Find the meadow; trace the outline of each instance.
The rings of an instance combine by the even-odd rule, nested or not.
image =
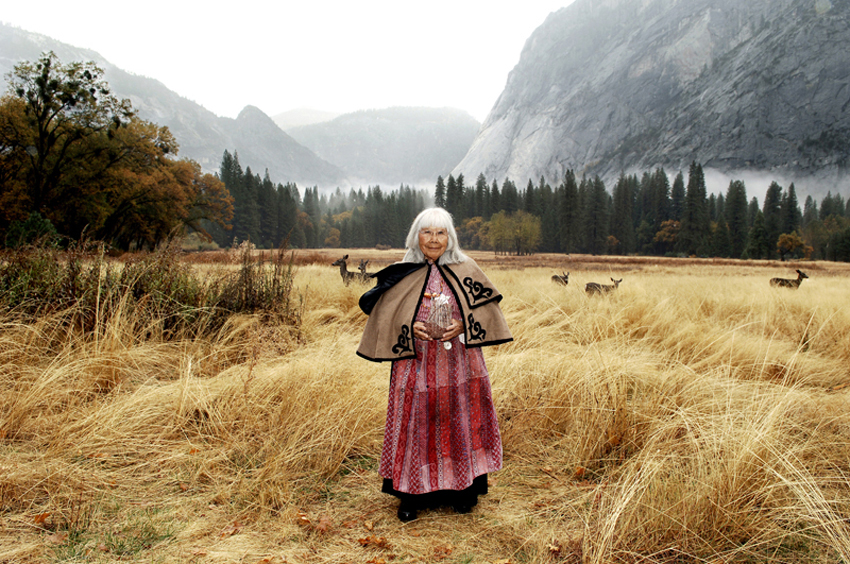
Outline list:
[[[490,492],[469,515],[434,509],[407,524],[396,519],[397,500],[380,492],[378,469],[390,365],[363,361],[354,354],[366,319],[356,304],[366,285],[344,285],[332,261],[348,251],[350,271],[364,257],[372,271],[401,257],[401,252],[362,250],[296,252],[291,299],[297,315],[286,325],[255,314],[236,315],[207,332],[163,330],[163,323],[117,301],[110,316],[86,330],[66,321],[74,312],[59,311],[30,320],[8,313],[0,317],[0,562],[470,563],[850,562],[850,265],[832,263],[551,256],[507,257],[471,253],[505,296],[502,305],[515,341],[485,350],[504,447],[504,469],[490,477]],[[609,283],[611,277],[624,280],[614,294],[588,298],[583,289],[586,281]],[[795,267],[810,275],[797,290],[769,288],[770,276],[795,277]],[[203,277],[224,266],[210,262],[212,254],[192,256],[192,268]],[[550,281],[563,270],[571,273],[566,288]]]

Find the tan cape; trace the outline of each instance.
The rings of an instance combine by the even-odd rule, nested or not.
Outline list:
[[[415,358],[415,342],[412,329],[427,283],[432,268],[438,268],[460,307],[464,326],[465,343],[467,348],[495,345],[513,340],[503,314],[499,306],[502,296],[474,261],[468,258],[465,262],[451,265],[395,263],[377,274],[378,285],[361,297],[361,307],[369,316],[357,353],[361,357],[376,362]],[[403,273],[411,271],[398,281],[392,280],[391,272]]]

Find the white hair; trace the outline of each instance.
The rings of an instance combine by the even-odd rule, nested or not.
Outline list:
[[[405,242],[406,253],[402,261],[419,263],[427,261],[419,245],[419,233],[421,229],[432,227],[437,228],[446,228],[448,236],[448,242],[446,250],[438,260],[438,264],[456,264],[466,261],[467,257],[460,249],[457,236],[450,213],[440,207],[433,207],[424,210],[415,218],[411,226]]]

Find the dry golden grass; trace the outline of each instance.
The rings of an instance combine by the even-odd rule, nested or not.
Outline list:
[[[0,562],[283,562],[296,563],[463,562],[474,563],[575,562],[845,562],[850,560],[850,467],[850,272],[840,265],[806,263],[810,278],[796,291],[768,288],[768,278],[793,272],[787,265],[675,260],[603,261],[595,258],[497,257],[473,254],[506,297],[502,304],[516,341],[485,351],[504,442],[505,469],[492,475],[490,493],[469,516],[433,510],[405,525],[395,519],[396,500],[381,493],[377,471],[390,366],[368,362],[353,355],[365,320],[356,303],[365,286],[343,287],[332,253],[316,253],[299,264],[295,280],[302,321],[301,332],[263,326],[253,317],[236,317],[213,338],[167,341],[150,330],[144,339],[131,331],[133,311],[120,312],[94,335],[67,334],[55,317],[27,325],[7,320],[0,328]],[[611,276],[625,279],[614,294],[589,299],[582,290],[586,281],[606,282]],[[375,269],[401,257],[399,251],[360,251]],[[554,285],[549,277],[563,269],[571,272],[568,287]]]

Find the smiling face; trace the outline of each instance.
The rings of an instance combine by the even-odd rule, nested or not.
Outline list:
[[[419,230],[419,243],[420,249],[426,258],[435,262],[443,255],[447,248],[449,238],[447,229],[439,227],[426,227]]]

